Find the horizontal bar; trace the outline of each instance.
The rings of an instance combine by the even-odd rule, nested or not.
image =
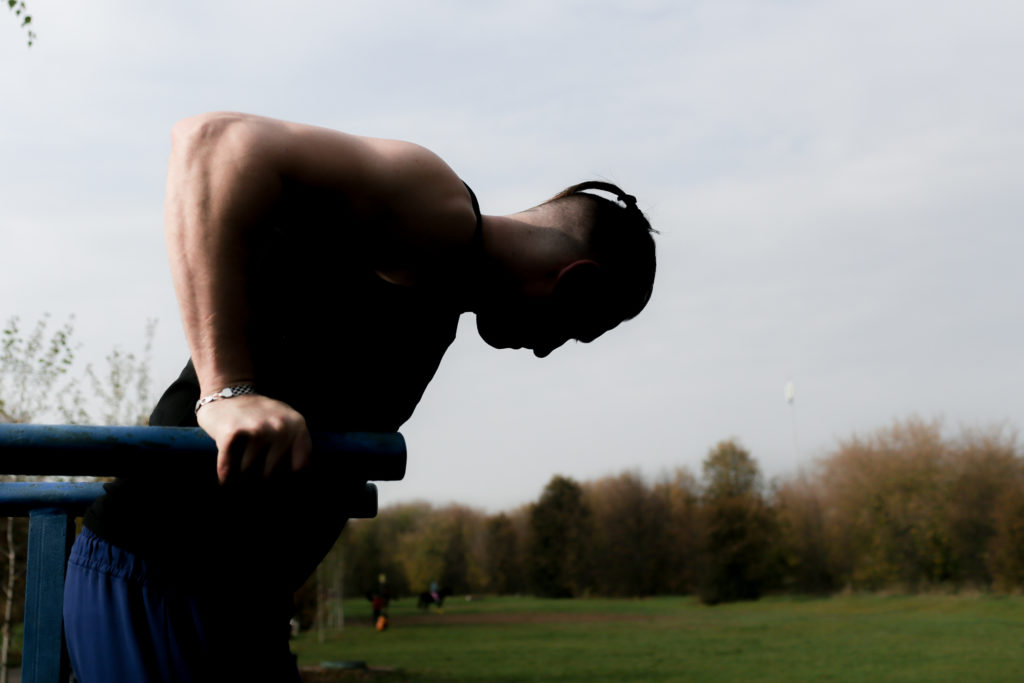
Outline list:
[[[377,516],[378,510],[378,488],[371,482],[367,482],[362,491],[354,491],[347,496],[343,504],[339,506],[339,512],[349,518],[369,519]]]
[[[42,508],[57,509],[79,517],[93,501],[104,493],[103,485],[99,483],[7,482],[0,483],[0,517],[29,516],[32,512]],[[337,512],[351,518],[374,518],[378,510],[378,489],[373,483],[360,483],[355,485],[339,486],[340,501]]]
[[[175,427],[117,427],[2,424],[0,428],[0,473],[21,475],[122,476],[163,471],[170,466],[177,468],[208,468],[216,451],[214,442],[199,428]],[[314,463],[348,479],[398,481],[404,477],[406,466],[406,450],[404,438],[398,433],[343,432],[312,434]]]
[[[81,515],[88,506],[98,497],[104,493],[102,483],[62,483],[40,482],[0,482],[0,516],[28,516],[32,510],[40,508],[53,508],[63,510],[76,516]]]

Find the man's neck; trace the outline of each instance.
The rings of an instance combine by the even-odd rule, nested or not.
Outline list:
[[[528,211],[507,216],[483,215],[482,220],[482,233],[479,247],[472,256],[466,276],[459,279],[458,288],[462,294],[461,304],[465,311],[476,311],[482,302],[495,298],[505,298],[511,296],[542,296],[548,293],[562,267],[578,257],[579,243],[557,228],[548,226],[538,212]]]

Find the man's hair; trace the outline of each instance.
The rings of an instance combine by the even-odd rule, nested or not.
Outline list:
[[[610,291],[622,320],[629,320],[641,312],[651,297],[656,269],[655,245],[653,236],[656,232],[637,205],[636,198],[612,183],[601,181],[586,181],[567,188],[550,199],[546,204],[579,212],[578,218],[587,230],[584,238],[596,261],[607,274]],[[591,192],[596,190],[612,195],[614,200]]]

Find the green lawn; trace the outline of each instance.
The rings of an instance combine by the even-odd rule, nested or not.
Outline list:
[[[350,621],[342,633],[328,633],[320,644],[314,631],[292,641],[303,667],[326,661],[364,660],[371,667],[396,667],[400,673],[368,677],[373,680],[486,682],[537,681],[621,682],[629,681],[1024,681],[1024,597],[857,596],[820,599],[774,598],[754,602],[706,607],[689,598],[658,598],[639,600],[542,600],[527,598],[450,599],[443,614],[421,615],[410,598],[391,607],[392,628],[380,634],[369,626],[367,601],[352,601],[345,606]]]

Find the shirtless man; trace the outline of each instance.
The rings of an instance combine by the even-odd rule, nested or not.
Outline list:
[[[633,197],[604,182],[582,183],[531,209],[507,216],[482,215],[473,192],[438,156],[419,146],[241,114],[214,113],[183,120],[173,130],[165,215],[167,246],[191,360],[153,412],[152,425],[201,426],[218,444],[217,466],[206,479],[175,472],[114,482],[87,515],[69,564],[65,603],[66,630],[73,668],[82,683],[215,680],[299,680],[286,643],[291,596],[334,543],[346,520],[338,511],[338,483],[318,474],[308,431],[395,431],[408,419],[451,342],[461,313],[474,312],[480,337],[496,348],[526,348],[542,359],[569,339],[588,342],[640,312],[650,297],[656,267],[652,231]]]

